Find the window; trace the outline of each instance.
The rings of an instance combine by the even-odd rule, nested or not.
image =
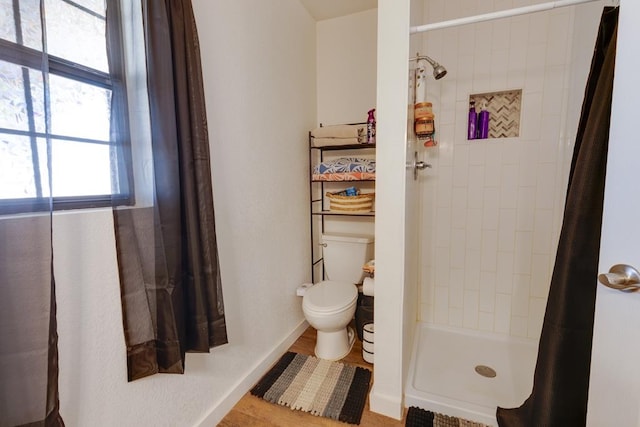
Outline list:
[[[128,157],[128,131],[122,71],[120,26],[118,13],[109,13],[109,31],[107,31],[106,6],[117,8],[116,0],[43,0],[47,54],[43,55],[43,38],[41,30],[40,0],[0,0],[0,117],[0,213],[14,213],[49,209],[49,197],[52,192],[54,209],[93,207],[130,203],[132,199],[128,168],[113,168],[114,164],[122,164],[121,159]],[[110,37],[108,53],[107,46],[107,33]],[[48,74],[42,72],[42,68],[48,68]]]

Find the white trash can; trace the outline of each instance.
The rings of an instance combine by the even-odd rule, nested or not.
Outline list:
[[[373,364],[374,362],[374,323],[368,323],[363,326],[363,330],[362,351],[363,359],[367,362]]]

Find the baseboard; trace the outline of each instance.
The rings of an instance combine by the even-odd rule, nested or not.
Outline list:
[[[258,361],[245,377],[239,380],[236,384],[226,395],[222,400],[209,410],[202,420],[195,424],[195,427],[207,427],[216,426],[224,417],[251,388],[267,371],[291,346],[309,326],[305,319],[296,328],[267,354],[262,360]]]
[[[378,393],[374,382],[372,389],[369,395],[370,409],[372,411],[401,421],[403,414],[403,406],[402,397],[399,398]]]

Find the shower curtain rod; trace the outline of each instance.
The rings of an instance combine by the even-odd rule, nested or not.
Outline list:
[[[511,9],[455,19],[434,23],[410,27],[410,34],[414,34],[433,30],[481,22],[520,15],[543,11],[552,9],[597,1],[602,0],[559,0],[555,1]]]

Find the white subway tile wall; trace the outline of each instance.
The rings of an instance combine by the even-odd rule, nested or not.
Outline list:
[[[436,118],[438,147],[424,149],[422,157],[434,167],[421,176],[421,297],[420,320],[437,324],[535,339],[540,335],[562,217],[565,190],[577,120],[575,106],[569,104],[569,94],[583,92],[584,82],[571,80],[571,61],[588,62],[593,48],[592,41],[573,39],[574,7],[423,33],[421,54],[428,54],[447,68],[449,74],[440,81],[429,79],[427,90]],[[520,137],[467,141],[468,101],[470,94],[522,89],[522,111]],[[425,4],[424,22],[433,22],[538,3],[531,0],[427,0]]]

